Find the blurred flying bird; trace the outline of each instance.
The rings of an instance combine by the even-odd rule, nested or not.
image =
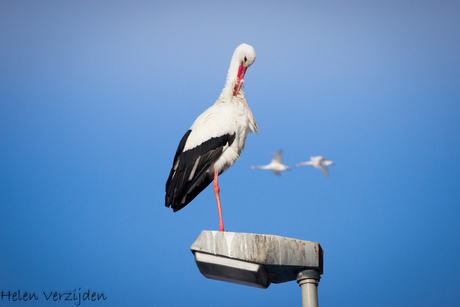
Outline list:
[[[327,166],[336,164],[332,161],[327,161],[324,157],[320,156],[313,156],[309,158],[312,160],[305,162],[301,162],[296,164],[296,167],[303,165],[312,165],[315,167],[320,169],[324,175],[324,176],[328,177],[330,175],[329,174]]]
[[[271,162],[267,165],[261,166],[255,165],[257,166],[251,166],[251,169],[257,169],[255,168],[262,169],[267,169],[272,170],[274,174],[280,176],[280,172],[286,170],[291,170],[291,168],[283,164],[282,158],[282,154],[283,150],[279,150],[279,151],[273,154],[272,157],[273,157]]]

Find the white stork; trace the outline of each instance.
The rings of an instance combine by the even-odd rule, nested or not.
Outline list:
[[[310,161],[297,163],[296,166],[297,167],[303,165],[312,165],[315,167],[320,169],[324,175],[324,176],[328,177],[329,175],[328,169],[327,166],[336,164],[332,161],[327,161],[324,157],[320,156],[312,156],[311,158],[310,156]]]
[[[257,169],[255,168],[262,169],[267,169],[272,170],[274,174],[280,176],[280,172],[286,170],[291,170],[291,168],[283,164],[282,158],[282,154],[283,150],[279,150],[279,151],[273,154],[272,156],[272,160],[268,165],[258,166],[260,165],[251,166],[251,169]]]
[[[255,62],[256,54],[252,45],[242,44],[236,48],[231,60],[226,82],[224,89],[214,105],[209,108],[198,117],[180,141],[174,158],[172,167],[166,184],[165,207],[172,207],[174,212],[180,210],[190,202],[214,180],[213,187],[217,203],[219,217],[220,231],[224,231],[219,193],[218,176],[231,166],[239,157],[244,147],[247,135],[258,131],[258,127],[246,101],[243,90],[243,80],[247,68]]]

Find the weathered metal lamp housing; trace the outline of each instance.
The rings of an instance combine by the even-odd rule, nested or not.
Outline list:
[[[298,274],[306,270],[314,270],[318,276],[323,273],[323,251],[319,243],[271,235],[212,231],[203,231],[190,247],[199,270],[207,278],[239,284],[261,288],[268,288],[271,283],[281,283],[298,279]]]

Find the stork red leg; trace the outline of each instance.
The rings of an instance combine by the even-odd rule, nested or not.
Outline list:
[[[224,231],[223,221],[222,216],[221,206],[220,197],[219,195],[220,189],[218,185],[218,172],[216,169],[214,175],[214,180],[213,187],[216,197],[217,204],[219,217],[220,231]]]

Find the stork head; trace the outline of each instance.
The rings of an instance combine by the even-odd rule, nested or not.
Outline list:
[[[236,96],[240,90],[241,86],[244,82],[244,78],[247,68],[253,64],[256,58],[256,54],[253,47],[249,45],[243,43],[237,47],[233,55],[228,73],[227,80],[226,89],[231,89],[233,93],[233,96]]]

